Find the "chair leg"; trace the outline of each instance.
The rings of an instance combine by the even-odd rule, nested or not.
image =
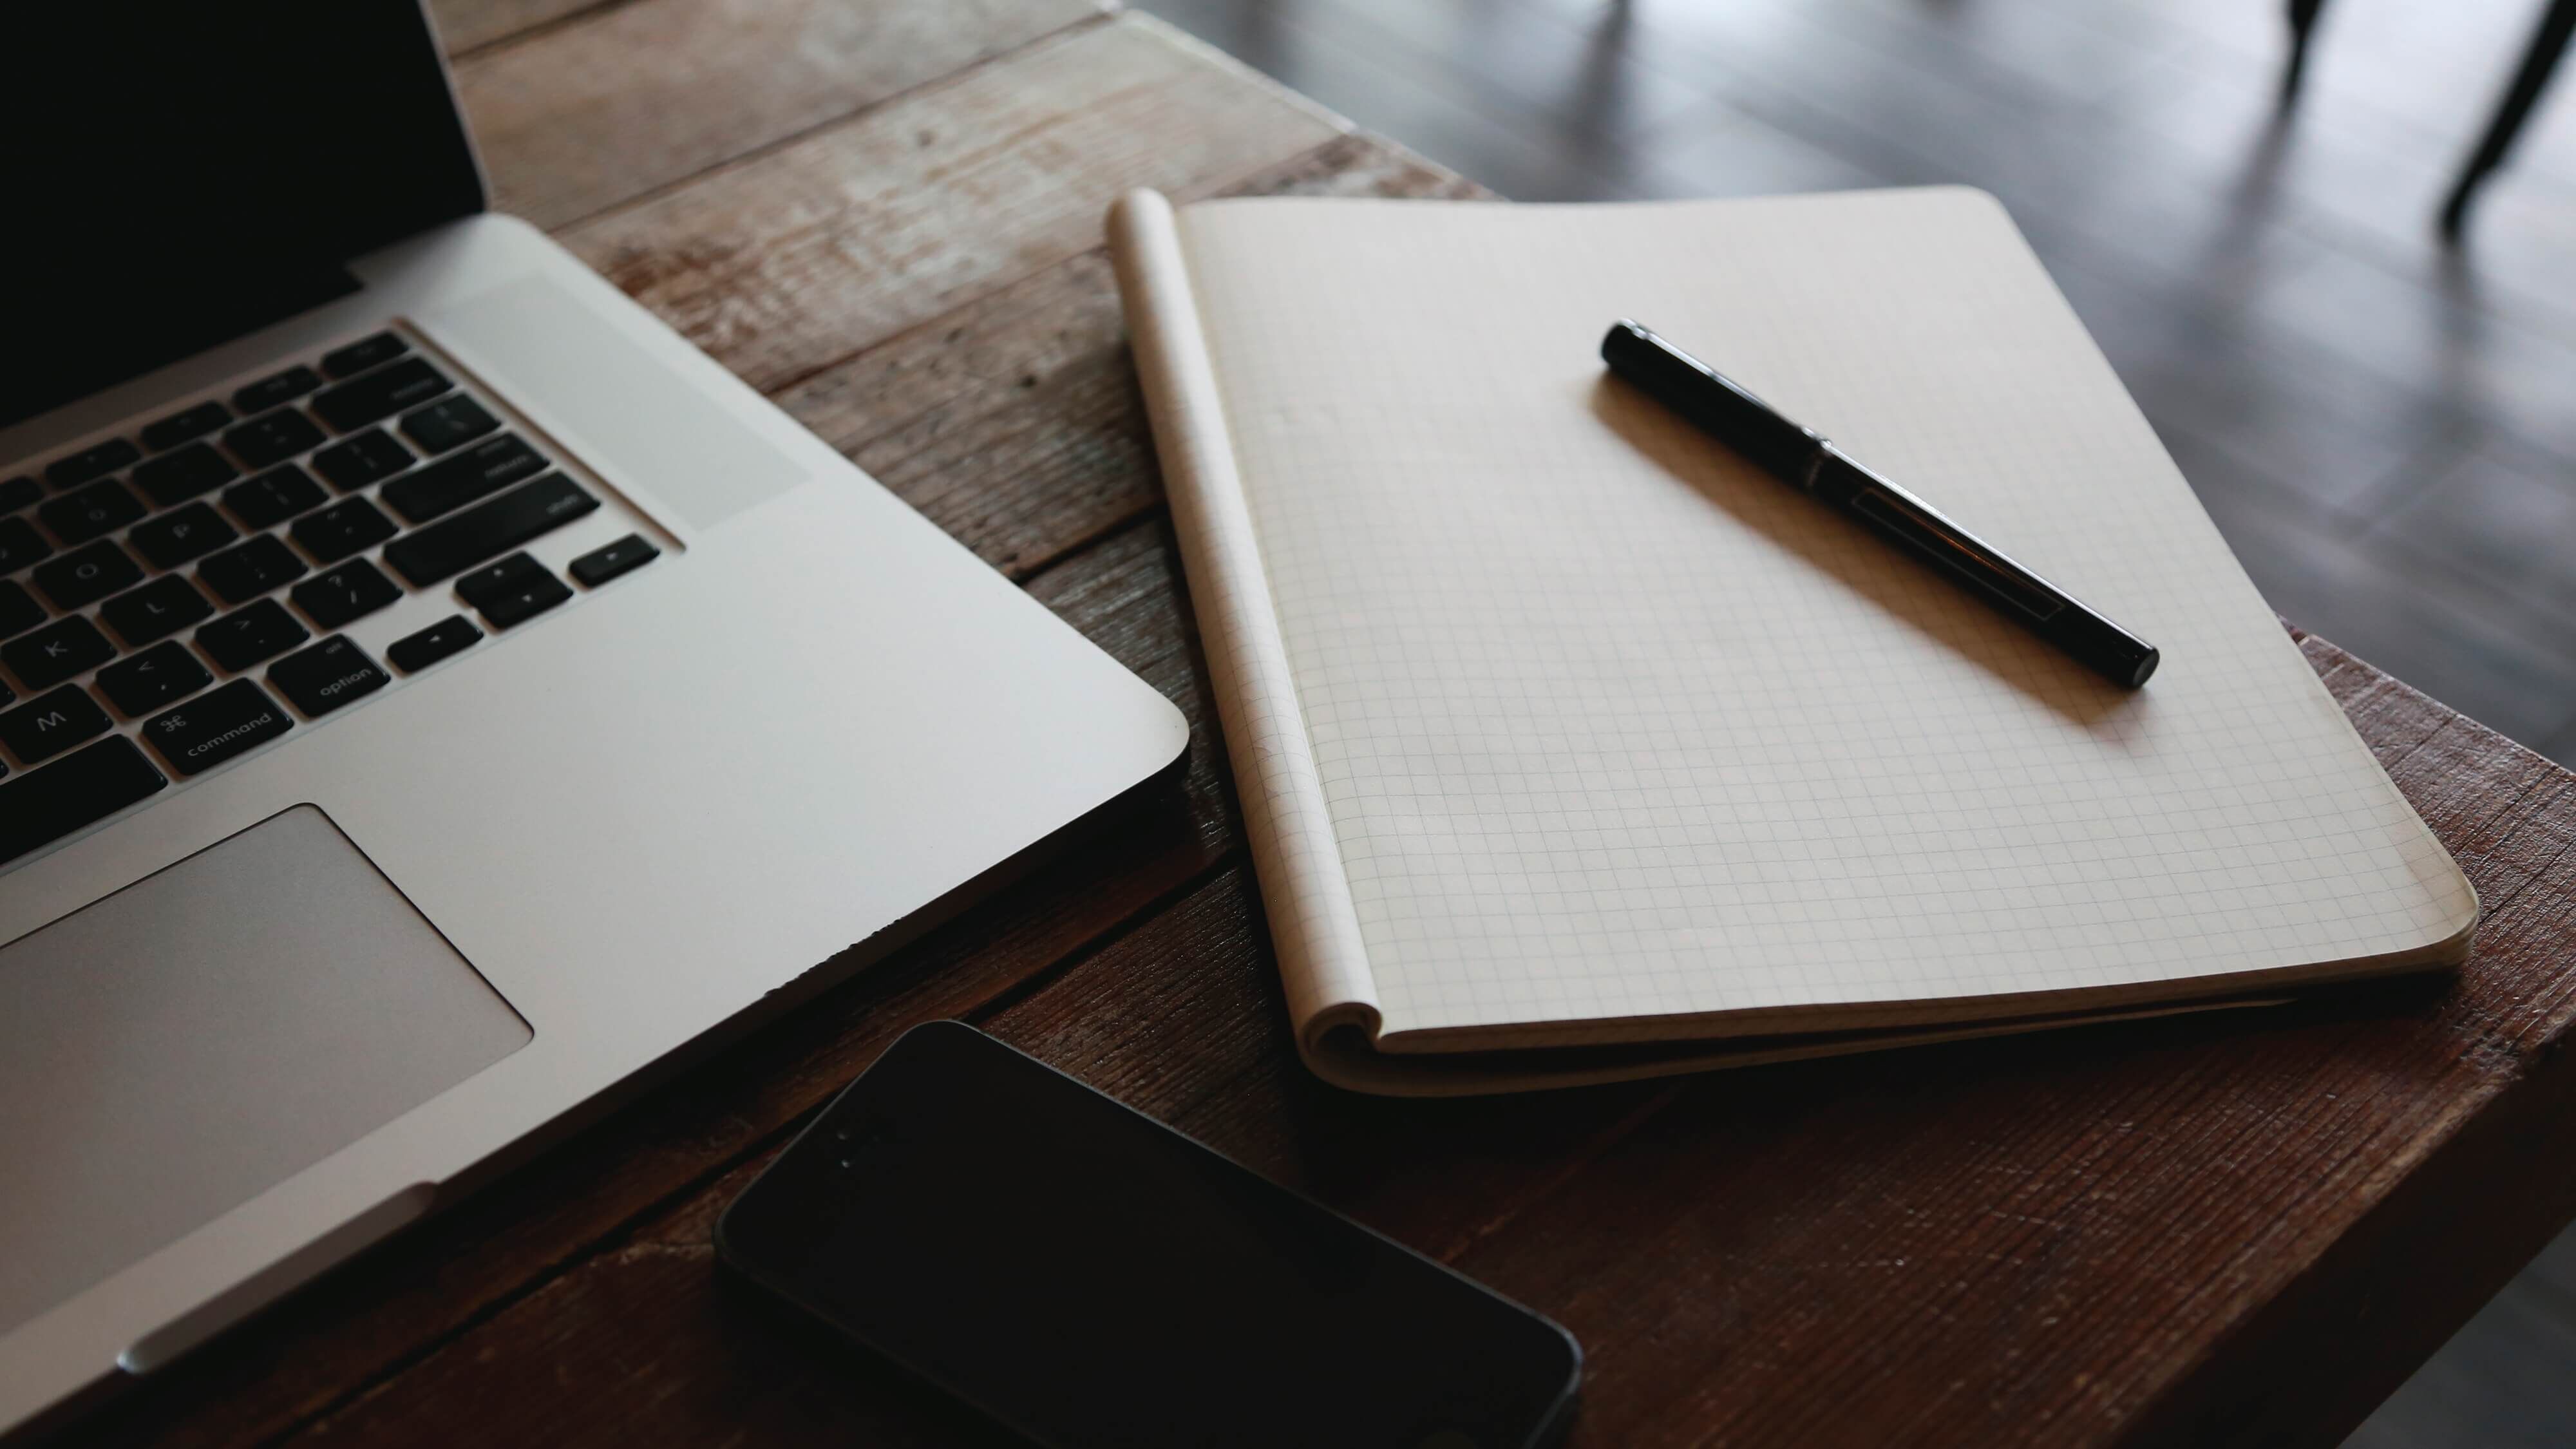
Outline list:
[[[2448,242],[2458,242],[2469,203],[2480,184],[2502,162],[2576,32],[2576,0],[2554,0],[2543,17],[2518,70],[2486,132],[2460,174],[2439,216],[2441,233]]]
[[[2295,99],[2302,85],[2308,56],[2310,36],[2325,0],[2288,0],[2287,13],[2291,36],[2291,45],[2280,88],[2280,101],[2285,107]]]

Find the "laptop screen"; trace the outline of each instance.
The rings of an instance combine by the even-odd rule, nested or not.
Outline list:
[[[224,3],[58,3],[40,0],[0,11],[0,193],[11,200],[0,236],[0,424],[15,421],[237,335],[350,289],[340,262],[484,204],[473,156],[418,0],[228,0]]]

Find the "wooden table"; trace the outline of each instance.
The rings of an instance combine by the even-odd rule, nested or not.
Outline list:
[[[2463,978],[2224,1020],[2160,1022],[1521,1099],[1406,1104],[1334,1093],[1295,1063],[1100,239],[1102,207],[1119,190],[1474,195],[1475,188],[1343,123],[1152,21],[1044,0],[440,0],[460,84],[503,208],[531,217],[1183,705],[1197,732],[1186,780],[1089,826],[1064,860],[776,1026],[682,1070],[635,1104],[131,1395],[75,1432],[105,1442],[615,1445],[995,1442],[971,1417],[791,1324],[718,1279],[708,1238],[713,1217],[814,1108],[910,1023],[960,1015],[1565,1322],[1590,1356],[1577,1444],[2335,1442],[2576,1211],[2576,1067],[2560,1047],[2575,1009],[2571,776],[2313,637],[2306,652],[2481,892],[2489,915]]]

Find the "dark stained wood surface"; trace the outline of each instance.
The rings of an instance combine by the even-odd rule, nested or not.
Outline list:
[[[715,1213],[808,1114],[912,1022],[960,1015],[1567,1323],[1590,1357],[1575,1443],[2333,1443],[2576,1210],[2576,1073],[2560,1048],[2576,998],[2567,945],[2576,803],[2568,774],[2311,637],[2306,652],[2485,898],[2480,950],[2455,986],[2386,989],[2235,1018],[2152,1023],[1657,1083],[1471,1102],[1386,1102],[1325,1089],[1295,1063],[1099,238],[1099,214],[1118,189],[1477,194],[1149,22],[1062,5],[892,0],[439,0],[447,37],[501,197],[563,223],[574,248],[1183,705],[1196,731],[1186,774],[1083,828],[1063,858],[776,1026],[684,1068],[629,1106],[76,1427],[81,1439],[160,1444],[994,1444],[975,1420],[804,1330],[718,1278],[707,1237]]]

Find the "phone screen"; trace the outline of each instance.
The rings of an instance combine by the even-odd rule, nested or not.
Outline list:
[[[1520,1449],[1552,1438],[1580,1371],[1576,1343],[1558,1326],[1254,1173],[965,1025],[938,1022],[910,1031],[858,1080],[729,1208],[716,1233],[724,1260],[865,1344],[1040,1442],[1063,1449],[1321,1445],[1410,1449]]]

